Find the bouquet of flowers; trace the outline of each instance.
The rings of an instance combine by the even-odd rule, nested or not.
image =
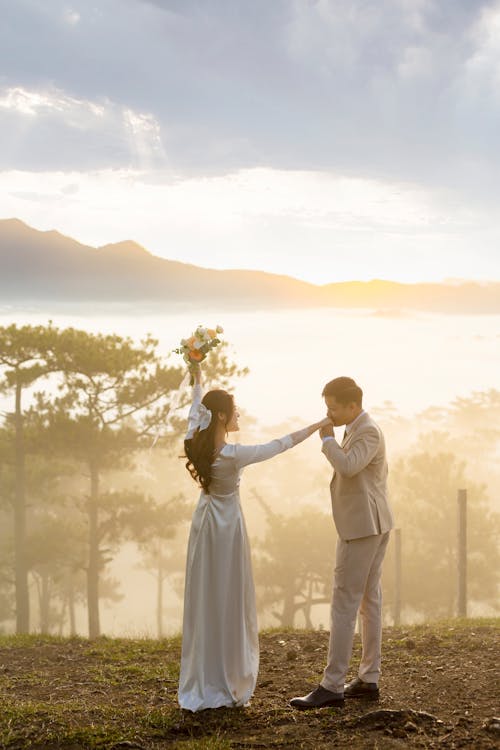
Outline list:
[[[176,354],[181,354],[188,367],[191,374],[190,385],[193,385],[194,380],[193,375],[193,369],[198,366],[205,358],[210,351],[222,343],[219,335],[223,333],[223,328],[219,325],[214,329],[210,329],[200,325],[189,338],[180,340],[180,347],[173,350]]]

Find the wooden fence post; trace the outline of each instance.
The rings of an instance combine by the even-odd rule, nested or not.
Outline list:
[[[401,594],[402,572],[401,538],[401,528],[396,528],[394,532],[395,548],[395,588],[394,611],[394,625],[399,627],[401,620]]]
[[[467,617],[467,489],[458,489],[458,523],[457,558],[458,589],[457,602],[457,617]]]

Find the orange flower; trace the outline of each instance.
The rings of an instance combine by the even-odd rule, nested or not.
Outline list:
[[[186,340],[186,345],[190,347],[190,349],[192,349],[194,345],[194,344],[197,340],[195,336],[191,336],[190,338]]]
[[[216,331],[213,329],[207,329],[207,331],[211,338],[215,338],[216,336]]]
[[[203,355],[199,350],[193,349],[189,351],[189,358],[195,361],[200,361],[203,359]]]

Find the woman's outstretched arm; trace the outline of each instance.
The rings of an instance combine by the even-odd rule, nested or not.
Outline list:
[[[233,446],[234,456],[239,469],[247,465],[264,461],[269,459],[293,447],[310,436],[321,427],[330,422],[327,418],[312,424],[300,430],[264,444],[252,445],[245,445],[237,444]]]
[[[298,444],[309,437],[315,432],[319,429],[328,425],[332,424],[330,419],[327,417],[320,421],[312,424],[300,430],[290,434],[292,441],[294,446]]]

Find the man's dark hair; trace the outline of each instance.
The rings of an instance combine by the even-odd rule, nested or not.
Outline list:
[[[355,402],[360,408],[362,404],[363,391],[352,378],[341,376],[343,377],[338,377],[327,383],[324,388],[322,394],[323,397],[333,396],[337,402],[345,406],[350,403]]]

